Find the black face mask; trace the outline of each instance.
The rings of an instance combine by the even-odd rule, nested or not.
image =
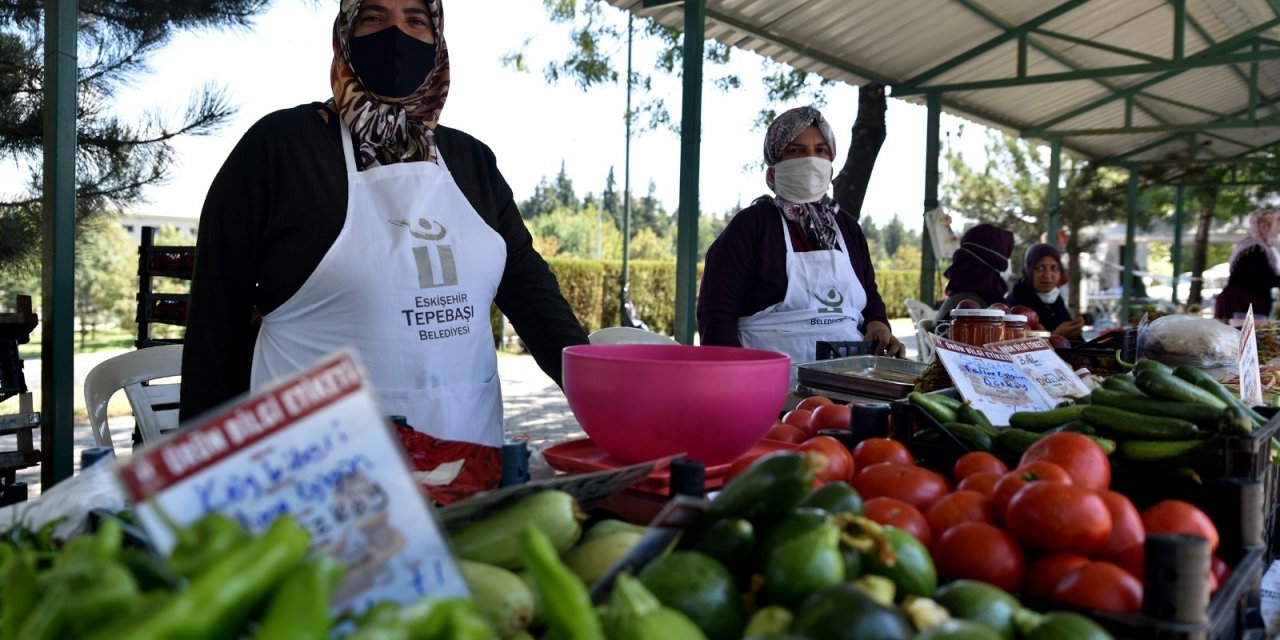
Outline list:
[[[350,63],[365,88],[379,95],[394,98],[402,98],[409,95],[421,85],[435,65],[436,44],[424,42],[405,33],[397,27],[393,26],[370,34],[352,38],[350,42]]]

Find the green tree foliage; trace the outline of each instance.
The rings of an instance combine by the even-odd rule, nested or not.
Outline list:
[[[233,111],[220,87],[205,85],[176,118],[161,115],[174,110],[170,104],[156,103],[156,110],[133,122],[122,120],[112,109],[116,92],[146,70],[146,62],[178,32],[183,30],[247,26],[254,15],[266,9],[270,0],[80,0],[78,41],[76,218],[82,221],[109,211],[126,208],[140,199],[146,187],[165,179],[173,159],[172,141],[179,135],[202,135],[214,131]],[[43,2],[32,0],[0,1],[0,96],[0,161],[27,174],[25,187],[17,193],[0,193],[0,270],[30,268],[29,261],[39,254],[42,184],[44,27]],[[27,267],[13,266],[27,260]]]
[[[128,329],[134,328],[136,305],[133,294],[137,289],[137,246],[112,216],[101,216],[81,225],[79,229],[75,265],[75,293],[74,300],[82,349],[86,340],[101,326],[116,326]]]

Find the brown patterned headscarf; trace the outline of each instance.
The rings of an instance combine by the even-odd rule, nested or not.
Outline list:
[[[380,100],[366,90],[353,70],[350,60],[350,42],[354,21],[363,0],[341,0],[340,11],[334,23],[333,34],[334,57],[331,68],[331,82],[333,97],[328,103],[341,117],[351,131],[359,169],[404,162],[421,161],[437,162],[438,155],[433,132],[448,94],[450,82],[448,51],[443,33],[443,13],[441,0],[423,0],[434,28],[436,55],[433,69],[418,88],[405,98]]]

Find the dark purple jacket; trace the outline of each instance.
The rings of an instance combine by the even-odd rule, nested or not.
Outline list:
[[[787,286],[785,259],[786,247],[779,222],[781,214],[769,197],[761,197],[735,215],[707,251],[698,300],[696,315],[701,345],[741,346],[738,335],[738,319],[758,312],[783,300]],[[836,218],[854,270],[866,291],[868,304],[862,310],[863,324],[875,320],[887,322],[886,309],[878,291],[866,239],[858,223],[847,213],[841,212]],[[804,241],[799,226],[789,222],[794,247],[800,248]]]

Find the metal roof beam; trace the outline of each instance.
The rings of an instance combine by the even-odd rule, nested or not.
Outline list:
[[[1280,126],[1280,116],[1260,120],[1240,119],[1231,119],[1200,123],[1178,124],[1167,124],[1140,126],[1045,130],[1029,129],[1021,132],[1022,137],[1049,138],[1056,136],[1069,137],[1115,135],[1129,134],[1195,132],[1218,129],[1256,128],[1262,126]]]
[[[1146,152],[1154,148],[1168,144],[1175,141],[1179,137],[1185,137],[1186,133],[1178,133],[1173,136],[1167,137],[1147,144],[1117,156],[1107,159],[1109,161],[1123,161],[1127,158]],[[1259,106],[1271,106],[1280,102],[1280,98],[1270,98]],[[1243,144],[1236,141],[1226,139],[1219,136],[1213,136],[1235,144]],[[1245,112],[1243,110],[1230,115],[1229,113],[1228,117],[1235,117]]]
[[[1109,45],[1103,43],[1049,30],[1035,30],[1034,34],[1090,48],[1150,62],[1161,62],[1166,59],[1157,56],[1130,49]]]
[[[1046,74],[1016,78],[963,82],[923,87],[894,87],[894,93],[898,95],[918,95],[931,92],[957,92],[1019,87],[1062,82],[1090,80],[1110,77],[1169,72],[1179,72],[1200,68],[1253,62],[1257,61],[1280,59],[1280,50],[1228,54],[1198,55],[1180,60],[1170,60],[1157,63],[1140,64]]]

